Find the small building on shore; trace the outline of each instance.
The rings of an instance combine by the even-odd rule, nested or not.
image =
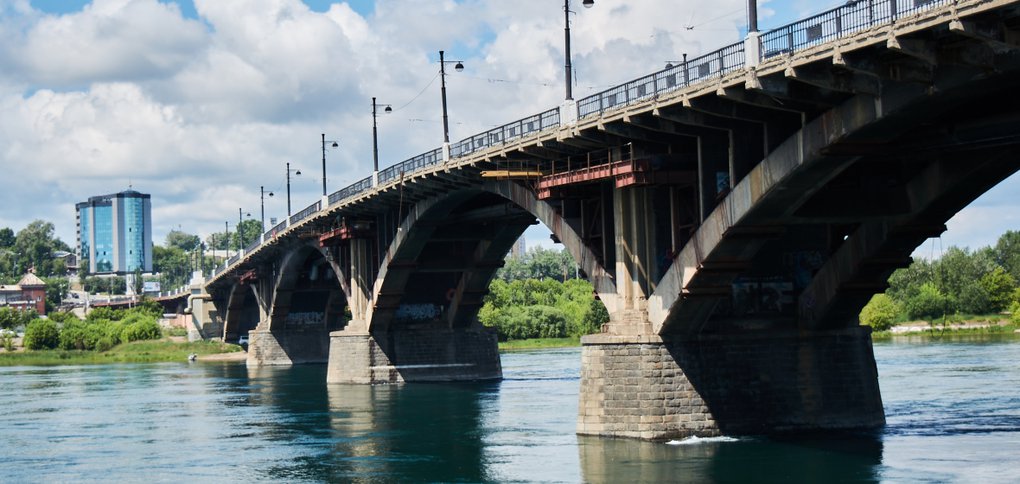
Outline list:
[[[20,310],[35,309],[39,315],[45,315],[46,283],[30,271],[23,276],[16,285],[0,285],[0,306],[6,306],[15,308]]]

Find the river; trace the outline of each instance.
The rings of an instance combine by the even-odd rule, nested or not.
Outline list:
[[[289,482],[365,481],[494,482],[1020,482],[1020,340],[929,341],[900,339],[874,345],[888,426],[874,435],[828,437],[711,439],[664,443],[579,437],[574,434],[579,382],[579,348],[503,354],[505,381],[485,384],[418,384],[394,386],[324,385],[325,366],[249,369],[238,363],[190,363],[0,368],[0,482],[248,482],[258,480]]]

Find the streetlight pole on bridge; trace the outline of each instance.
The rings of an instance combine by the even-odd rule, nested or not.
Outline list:
[[[327,141],[331,142],[331,148],[338,148],[339,146],[338,141],[334,140],[325,140],[325,135],[324,133],[321,135],[322,139],[322,196],[325,197],[327,196],[326,178],[326,145]]]
[[[266,228],[265,223],[264,200],[267,193],[264,189],[264,186],[260,186],[260,194],[261,216],[261,220],[263,232]],[[274,195],[273,191],[269,191],[268,194],[269,197],[273,197]]]
[[[565,48],[564,52],[565,56],[565,99],[560,109],[561,122],[565,124],[575,124],[578,118],[577,103],[573,100],[572,89],[572,73],[570,23],[570,0],[564,0],[564,4],[563,8],[564,12],[565,26],[564,30]],[[594,6],[594,0],[583,0],[582,5],[587,8]]]
[[[290,178],[291,170],[289,161],[286,164],[286,179],[287,201],[287,209],[288,219],[291,215],[291,201]],[[298,169],[293,169],[295,176],[301,175],[301,171]]]
[[[384,113],[391,113],[393,110],[390,104],[377,104],[375,96],[372,99],[373,137],[373,176],[372,185],[375,186],[378,184],[378,174],[379,170],[378,155],[377,117],[377,106],[385,106]]]
[[[444,58],[444,51],[439,50],[440,60],[441,93],[442,107],[443,124],[444,132],[444,141],[442,150],[444,163],[450,160],[450,145],[447,106],[447,101],[445,81],[446,72],[445,67],[446,63],[455,63],[454,70],[460,73],[464,68],[463,61],[446,61]]]

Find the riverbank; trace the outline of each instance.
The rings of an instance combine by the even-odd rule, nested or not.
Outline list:
[[[999,335],[1020,337],[1020,325],[1003,320],[995,321],[966,321],[952,322],[944,324],[940,323],[930,324],[926,322],[916,321],[898,324],[886,331],[877,331],[872,334],[873,339],[888,339],[899,336],[918,336],[939,337],[951,335]]]
[[[516,351],[542,349],[561,348],[576,347],[580,346],[580,337],[568,337],[566,338],[543,338],[505,341],[499,343],[499,351]]]
[[[189,355],[196,354],[199,358],[204,359],[212,355],[238,353],[245,355],[239,346],[211,341],[202,341],[192,342],[174,341],[171,337],[159,340],[151,341],[139,341],[119,345],[107,351],[102,352],[77,350],[45,350],[6,352],[0,353],[0,366],[13,366],[34,365],[41,366],[114,363],[141,363],[187,361]]]

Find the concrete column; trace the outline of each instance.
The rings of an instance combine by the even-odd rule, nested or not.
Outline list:
[[[618,309],[610,315],[611,319],[609,332],[619,334],[651,334],[651,326],[647,324],[647,297],[653,292],[658,277],[657,258],[659,251],[654,233],[656,212],[652,198],[652,189],[644,187],[627,187],[613,192],[615,262],[616,284],[619,301]],[[669,217],[668,210],[662,210],[661,216]]]
[[[368,313],[371,306],[371,296],[373,283],[369,241],[365,239],[353,239],[350,244],[351,257],[350,280],[350,298],[347,305],[351,308],[352,321],[366,322],[368,318]]]
[[[439,329],[391,330],[386,332],[372,333],[351,329],[331,333],[327,374],[327,383],[345,383],[366,384],[441,381],[466,381],[500,379],[502,375],[495,332],[487,328],[451,329]]]
[[[869,328],[857,327],[843,330],[811,333],[773,332],[705,335],[681,339],[666,339],[653,335],[626,336],[601,334],[583,337],[578,434],[658,440],[703,436],[870,429],[885,425]]]

